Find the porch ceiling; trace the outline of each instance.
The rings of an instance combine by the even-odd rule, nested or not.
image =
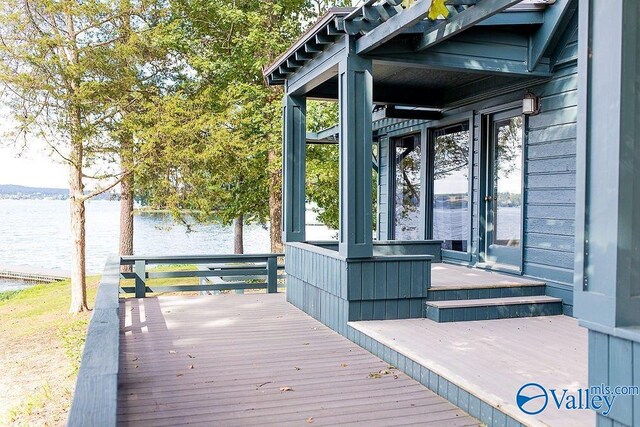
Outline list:
[[[408,67],[404,64],[396,64],[380,61],[373,61],[373,100],[376,105],[402,105],[442,109],[474,96],[485,96],[493,91],[503,91],[508,88],[517,89],[536,83],[540,78],[531,78],[473,72],[469,72],[433,69],[416,66]],[[307,93],[307,97],[322,99],[338,99],[338,77],[334,76]]]

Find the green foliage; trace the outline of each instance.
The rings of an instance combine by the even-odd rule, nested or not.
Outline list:
[[[180,0],[171,4],[176,26],[172,38],[174,54],[189,71],[188,77],[170,92],[152,100],[150,108],[139,119],[141,128],[135,131],[145,141],[138,155],[140,162],[136,177],[139,196],[155,208],[171,210],[178,219],[188,210],[199,221],[215,220],[230,223],[241,214],[246,221],[265,222],[270,216],[268,199],[280,200],[281,184],[281,109],[282,89],[264,86],[262,70],[291,45],[303,30],[303,23],[310,21],[329,4],[304,0],[252,1],[230,1]],[[309,114],[310,120],[317,129],[330,122],[331,111],[319,109],[317,114]]]

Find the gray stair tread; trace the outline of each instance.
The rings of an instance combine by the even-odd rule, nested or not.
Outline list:
[[[526,304],[558,303],[562,303],[562,299],[543,295],[543,296],[512,297],[479,299],[457,300],[435,301],[427,301],[427,305],[442,309],[445,308],[458,308],[471,307],[496,306]]]
[[[433,284],[429,289],[431,291],[463,290],[486,289],[502,288],[521,287],[538,287],[547,285],[545,282],[537,282],[534,281],[530,282],[501,282],[503,283],[498,282],[489,284],[471,284],[449,285],[444,285],[438,286],[437,284]]]

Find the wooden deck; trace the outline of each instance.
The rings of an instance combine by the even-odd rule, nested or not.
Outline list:
[[[255,294],[188,297],[165,297],[123,300],[120,306],[121,322],[118,423],[122,425],[177,425],[181,424],[222,425],[340,425],[362,423],[368,425],[422,425],[455,426],[478,425],[479,422],[410,378],[287,303],[283,294]]]
[[[595,413],[589,410],[559,411],[551,403],[545,411],[534,417],[525,415],[515,404],[515,397],[519,388],[528,382],[535,382],[549,388],[573,390],[587,386],[587,330],[578,326],[577,320],[567,316],[505,319],[452,323],[438,323],[425,319],[349,322],[352,327],[424,366],[437,374],[495,407],[500,407],[515,419],[528,426],[570,426],[583,427],[595,425]]]
[[[475,268],[444,263],[433,263],[431,269],[431,288],[443,288],[456,289],[480,287],[504,287],[508,286],[539,285],[544,284],[543,281],[532,279]]]

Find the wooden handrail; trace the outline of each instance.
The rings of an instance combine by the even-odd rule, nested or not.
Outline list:
[[[267,254],[243,254],[221,255],[190,255],[168,256],[121,256],[121,265],[134,265],[136,261],[145,261],[146,264],[203,264],[219,262],[251,262],[264,261],[270,258],[284,257],[284,253],[271,253]]]

